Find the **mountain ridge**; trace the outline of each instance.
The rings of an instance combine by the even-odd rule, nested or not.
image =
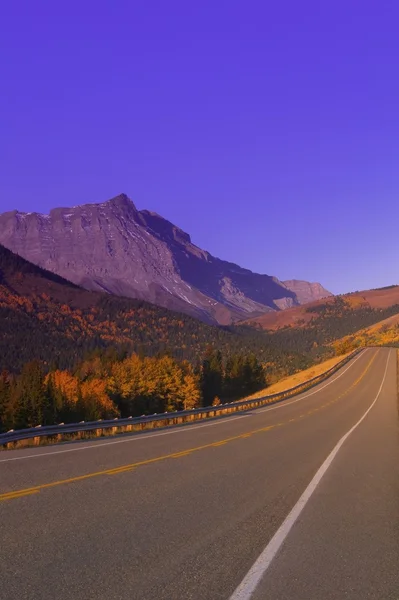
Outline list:
[[[282,282],[273,276],[255,273],[236,264],[215,257],[192,242],[189,234],[155,212],[138,209],[125,193],[104,202],[79,205],[70,208],[60,207],[52,209],[48,215],[15,211],[0,214],[0,243],[27,260],[59,275],[86,289],[104,291],[112,294],[140,299],[171,309],[181,311],[211,323],[227,324],[297,305],[309,300],[331,295],[321,285],[293,280]]]
[[[307,359],[296,353],[287,353],[281,348],[274,346],[265,335],[250,328],[222,327],[207,324],[186,314],[172,311],[137,299],[125,298],[94,291],[85,290],[68,281],[29,262],[0,244],[0,373],[4,369],[17,373],[28,361],[39,360],[46,370],[51,364],[72,369],[90,353],[123,355],[130,352],[137,352],[144,356],[154,356],[167,352],[179,360],[187,360],[195,365],[209,346],[222,351],[227,356],[232,353],[255,353],[263,362],[288,371],[307,364]]]
[[[320,315],[327,311],[332,310],[333,305],[339,302],[343,302],[348,309],[368,309],[383,310],[399,304],[399,285],[394,285],[381,288],[370,289],[333,296],[311,302],[301,306],[294,307],[282,312],[265,314],[248,320],[243,323],[255,326],[266,331],[272,332],[290,328],[293,329],[303,329],[311,325]]]

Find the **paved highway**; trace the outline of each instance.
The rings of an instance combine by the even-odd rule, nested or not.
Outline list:
[[[399,532],[398,528],[399,462],[396,350],[368,349],[328,380],[312,390],[278,405],[197,425],[111,439],[0,453],[0,600],[106,599],[111,600],[195,599],[202,600],[271,600],[354,599],[397,600],[399,596]]]

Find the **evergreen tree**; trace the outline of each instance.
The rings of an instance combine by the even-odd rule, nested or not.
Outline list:
[[[243,394],[244,384],[243,386],[244,378],[244,360],[242,355],[235,354],[227,361],[224,385],[224,397],[226,400],[238,398]]]
[[[223,369],[222,356],[220,350],[215,350],[211,347],[208,347],[206,351],[202,366],[201,381],[201,388],[204,407],[211,405],[215,397],[222,395],[223,379]]]
[[[35,360],[24,365],[12,395],[12,401],[14,405],[15,423],[15,427],[29,427],[43,424],[46,401],[46,397],[44,385],[44,378],[42,368],[39,361]]]
[[[7,429],[9,424],[9,403],[10,399],[11,377],[8,372],[4,370],[0,375],[0,432]]]
[[[48,425],[56,424],[59,421],[63,421],[65,417],[64,403],[65,403],[63,394],[60,388],[55,385],[55,380],[54,375],[51,371],[45,380],[45,396],[46,402],[44,412],[44,423]]]
[[[264,387],[266,383],[264,371],[262,366],[257,359],[256,354],[251,354],[245,358],[243,370],[243,383],[244,393],[250,393],[260,388]]]

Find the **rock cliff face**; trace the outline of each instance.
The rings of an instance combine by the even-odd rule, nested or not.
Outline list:
[[[298,300],[299,304],[303,304],[311,302],[320,299],[332,296],[331,292],[327,291],[320,283],[311,283],[306,281],[296,280],[287,280],[282,283],[290,290],[295,293]]]
[[[87,289],[105,291],[112,294],[143,299],[158,305],[188,313],[208,321],[224,324],[288,307],[329,295],[320,285],[294,281],[282,283],[275,277],[253,273],[236,265],[216,258],[193,244],[188,234],[155,213],[137,210],[132,201],[124,194],[103,203],[53,209],[49,215],[12,211],[0,215],[0,243],[30,261]]]

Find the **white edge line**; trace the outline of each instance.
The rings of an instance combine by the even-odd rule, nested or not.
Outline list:
[[[91,446],[81,446],[69,449],[24,456],[20,457],[14,457],[6,459],[0,459],[0,463],[5,462],[35,458],[78,451],[93,449],[100,447],[148,439],[149,438],[158,437],[188,431],[188,428],[180,428],[160,433],[136,435],[127,439],[98,443],[94,442]],[[221,421],[189,427],[190,431],[206,427],[215,426],[246,417],[244,414]]]
[[[127,439],[102,442],[93,442],[89,445],[49,452],[44,452],[37,454],[0,459],[0,463],[10,462],[43,457],[79,451],[94,449],[107,446],[138,441],[142,441],[146,439],[185,432],[207,427],[225,424],[244,417],[245,415],[234,416],[229,416],[225,419],[216,422],[199,425],[188,428],[181,428],[159,433],[138,435]],[[337,377],[334,377],[321,387],[309,393],[289,402],[284,401],[274,406],[262,409],[255,409],[255,414],[257,414],[283,408],[290,405],[298,402],[321,391],[339,379],[343,375],[356,363],[358,359],[366,353],[368,349],[364,349]]]
[[[381,393],[386,377],[391,351],[387,359],[384,375],[378,392],[374,400],[364,414],[357,422],[338,442],[327,458],[320,467],[295,505],[283,522],[270,541],[231,596],[229,600],[249,600],[289,533],[298,518],[342,446],[354,430],[362,423],[377,401]]]

